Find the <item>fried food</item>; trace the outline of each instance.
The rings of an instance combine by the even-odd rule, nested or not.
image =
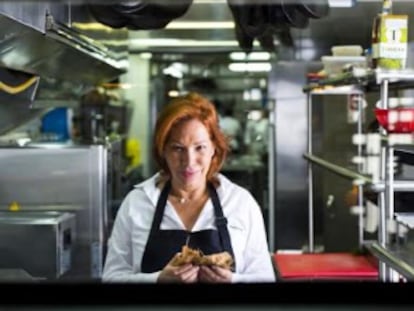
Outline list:
[[[182,247],[182,251],[175,256],[172,261],[171,264],[175,266],[183,265],[189,263],[194,263],[199,262],[202,255],[200,251],[198,250],[193,249],[185,245]]]
[[[176,255],[173,259],[171,263],[172,265],[177,266],[185,264],[190,263],[197,265],[216,265],[225,268],[230,269],[233,263],[233,259],[231,255],[227,252],[222,252],[208,255],[204,255],[200,250],[193,249],[184,244],[181,252]]]

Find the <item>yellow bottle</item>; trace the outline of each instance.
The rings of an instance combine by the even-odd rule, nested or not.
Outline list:
[[[392,0],[384,0],[383,3],[382,12],[375,17],[372,30],[372,62],[374,68],[393,69],[401,69],[405,68],[408,48],[407,42],[408,40],[408,15],[396,15],[392,13]]]

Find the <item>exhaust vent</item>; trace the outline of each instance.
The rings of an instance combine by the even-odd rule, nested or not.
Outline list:
[[[35,100],[79,99],[79,97],[91,88],[102,83],[112,81],[127,70],[127,44],[125,44],[125,53],[116,54],[99,42],[80,33],[54,18],[54,16],[65,16],[66,12],[72,8],[67,5],[63,5],[51,7],[48,3],[40,4],[33,3],[24,4],[27,15],[22,14],[21,5],[18,3],[13,6],[5,4],[0,4],[0,67],[19,71],[38,76],[40,80],[39,87]],[[38,16],[33,16],[34,11]],[[71,15],[72,20],[76,17]],[[43,28],[39,26],[43,24]]]

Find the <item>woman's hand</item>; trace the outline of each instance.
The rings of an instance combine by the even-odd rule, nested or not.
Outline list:
[[[179,266],[171,265],[172,259],[163,269],[160,274],[157,281],[160,283],[194,283],[198,281],[198,273],[200,269],[199,266],[194,265],[190,263]]]
[[[198,273],[198,278],[200,282],[213,283],[231,283],[232,276],[232,272],[228,269],[212,265],[214,266],[201,266]]]

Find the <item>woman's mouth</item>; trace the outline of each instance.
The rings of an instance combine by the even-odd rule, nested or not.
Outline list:
[[[189,179],[196,175],[197,171],[189,171],[187,170],[182,172],[182,176],[186,179]]]

